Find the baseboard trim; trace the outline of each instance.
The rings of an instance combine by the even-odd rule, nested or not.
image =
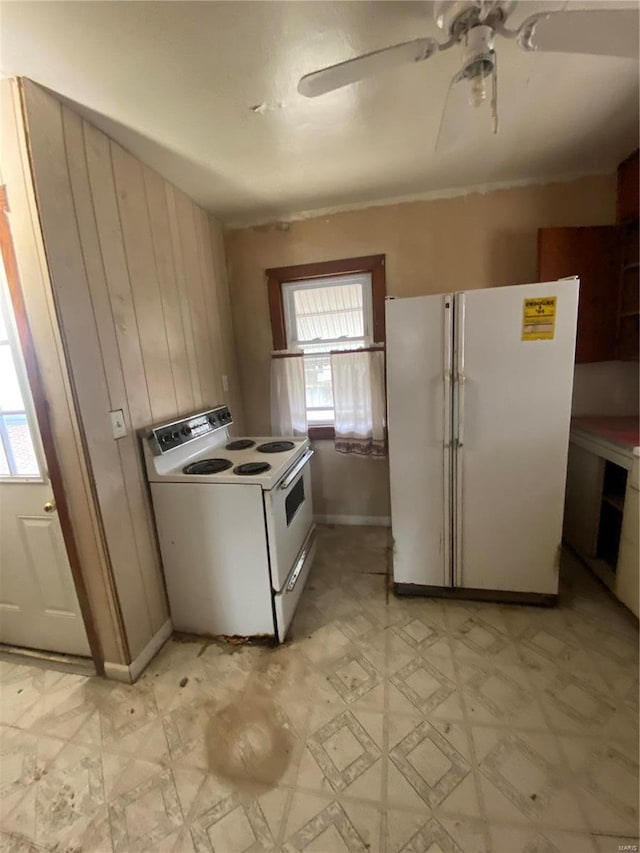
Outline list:
[[[384,517],[380,516],[340,515],[315,515],[315,522],[322,524],[327,524],[361,526],[374,526],[391,527],[391,518],[388,516]]]
[[[109,679],[131,684],[135,682],[152,659],[173,633],[172,621],[168,618],[143,649],[129,665],[106,662],[104,664],[105,676]]]

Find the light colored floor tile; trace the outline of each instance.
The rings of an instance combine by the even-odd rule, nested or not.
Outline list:
[[[379,853],[382,849],[381,829],[382,817],[381,811],[375,806],[345,799],[333,798],[297,791],[293,796],[286,825],[283,853],[330,853]]]
[[[614,833],[623,830],[633,835],[638,832],[639,771],[637,750],[619,741],[615,742],[600,737],[582,738],[563,736],[560,742],[579,785],[579,790],[584,802],[589,824],[593,831]]]
[[[486,839],[487,827],[480,818],[456,817],[437,813],[417,815],[395,810],[389,810],[386,816],[385,853],[413,853],[417,851],[440,851],[444,853],[488,853],[489,849]]]
[[[309,732],[296,783],[298,787],[327,793],[343,794],[379,802],[382,795],[382,782],[384,738],[384,715],[365,709],[351,709],[338,705],[316,708],[312,713]]]
[[[574,782],[562,762],[557,739],[550,734],[501,728],[474,727],[472,731],[476,757],[479,765],[482,794],[487,817],[491,821],[511,821],[540,824],[570,830],[585,831],[587,828]]]
[[[388,721],[388,742],[389,758],[388,765],[387,798],[389,805],[422,810],[427,808],[478,817],[480,811],[471,764],[467,734],[462,724],[432,718],[428,721],[415,717],[389,715]]]
[[[598,849],[595,845],[595,840],[588,834],[571,833],[547,828],[523,828],[505,827],[498,825],[492,825],[490,830],[493,853],[597,853]],[[617,848],[611,848],[611,853],[615,852]]]
[[[564,555],[559,607],[539,608],[394,595],[388,591],[389,530],[319,526],[319,553],[286,643],[278,649],[187,638],[169,640],[135,686],[0,661],[0,850],[21,853],[56,849],[57,853],[136,853],[266,853],[342,853],[618,853],[618,845],[637,844],[638,748],[638,626],[573,557]]]

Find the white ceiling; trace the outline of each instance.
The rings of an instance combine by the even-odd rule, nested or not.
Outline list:
[[[25,75],[78,104],[94,122],[228,223],[279,220],[299,212],[464,187],[609,171],[638,144],[638,65],[630,60],[522,53],[512,41],[498,39],[500,133],[481,142],[470,140],[442,154],[433,150],[448,83],[461,62],[457,47],[416,66],[411,65],[311,101],[295,91],[300,75],[352,56],[423,35],[438,35],[430,2],[388,2],[2,2],[0,67],[5,75]],[[561,3],[528,2],[520,2],[508,23],[514,25],[539,8],[560,9]],[[568,7],[632,5],[604,2],[568,3]]]

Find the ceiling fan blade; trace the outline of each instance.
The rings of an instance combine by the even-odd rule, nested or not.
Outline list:
[[[406,63],[424,61],[438,51],[439,45],[435,38],[425,37],[369,53],[340,63],[303,76],[298,85],[298,92],[307,97],[316,97]]]
[[[638,56],[639,39],[638,35],[640,20],[638,9],[588,9],[586,10],[570,10],[536,14],[524,21],[518,32],[518,42],[524,50],[558,52],[633,58]]]

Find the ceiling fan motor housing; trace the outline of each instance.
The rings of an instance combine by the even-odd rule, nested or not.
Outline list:
[[[437,24],[453,41],[461,41],[471,29],[483,24],[491,26],[495,29],[498,25],[503,24],[515,6],[515,0],[441,0],[434,5],[434,16]]]

